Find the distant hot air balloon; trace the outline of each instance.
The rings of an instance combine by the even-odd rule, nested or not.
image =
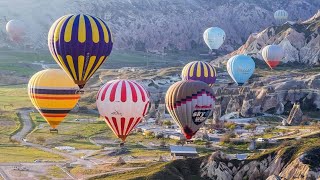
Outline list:
[[[206,83],[210,86],[213,86],[216,80],[216,71],[214,67],[209,63],[200,61],[193,61],[184,66],[184,67],[181,74],[182,80],[197,80],[202,81]]]
[[[107,83],[101,87],[97,95],[96,103],[100,115],[104,117],[107,124],[111,128],[115,135],[119,138],[124,142],[129,133],[131,132],[147,113],[149,104],[149,94],[143,86],[139,84],[134,81],[128,80],[115,80]]]
[[[80,88],[84,87],[86,83],[95,72],[108,57],[110,54],[113,46],[113,42],[111,32],[106,23],[99,18],[88,15],[78,14],[80,15],[65,15],[54,22],[50,29],[48,36],[48,43],[49,49],[53,57],[61,67],[74,81]]]
[[[191,139],[193,135],[197,132],[211,114],[212,114],[214,106],[214,100],[213,91],[206,83],[199,81],[195,81],[189,80],[187,81],[181,81],[177,82],[171,86],[168,90],[166,94],[165,100],[167,109],[170,114],[174,120],[179,126],[187,139]]]
[[[247,82],[254,72],[255,68],[255,64],[252,58],[246,55],[235,55],[228,60],[227,65],[227,70],[232,79],[240,86]]]
[[[269,45],[265,47],[264,47],[262,51],[262,56],[265,61],[271,69],[272,69],[278,65],[281,61],[284,55],[283,49],[278,45]]]
[[[21,41],[22,40],[24,35],[25,35],[25,28],[24,23],[19,20],[10,20],[6,25],[6,30],[9,35],[11,40],[17,42]]]
[[[217,49],[222,45],[225,40],[226,36],[225,32],[220,28],[218,27],[213,27],[206,29],[203,35],[204,40],[207,45],[211,50],[216,49]]]
[[[78,95],[79,88],[67,74],[63,70],[59,69],[47,69],[37,73],[33,75],[29,81],[28,88],[28,93],[32,103],[35,107],[49,124],[54,130],[65,117],[76,105],[80,97],[79,93]]]
[[[284,10],[277,10],[274,14],[274,18],[275,18],[277,22],[282,23],[286,22],[288,18],[288,12]]]

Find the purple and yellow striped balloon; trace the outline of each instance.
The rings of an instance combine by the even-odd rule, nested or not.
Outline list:
[[[210,64],[206,62],[198,61],[193,61],[184,66],[181,76],[182,80],[196,80],[201,81],[206,83],[211,87],[212,87],[216,80],[216,71],[214,67]]]
[[[48,38],[48,47],[54,59],[60,66],[74,81],[82,89],[86,83],[95,72],[108,57],[110,55],[113,45],[113,41],[111,32],[106,23],[99,18],[88,15],[79,14],[77,15],[65,15],[54,22],[49,31]]]

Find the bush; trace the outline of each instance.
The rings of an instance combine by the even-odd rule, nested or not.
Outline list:
[[[173,123],[169,120],[165,120],[165,122],[164,120],[162,124],[166,126],[171,126],[172,124]]]
[[[247,126],[246,124],[244,128],[247,130],[252,130],[252,131],[256,129],[256,125],[254,124],[248,124]]]
[[[236,128],[236,124],[233,122],[226,122],[224,125],[224,127],[232,131]]]
[[[236,136],[235,133],[228,133],[224,135],[223,135],[220,141],[223,143],[230,143],[230,139],[233,138],[237,137]]]
[[[40,143],[41,144],[45,143],[45,141],[46,141],[44,137],[40,136],[36,138],[36,141]]]
[[[154,132],[150,131],[145,131],[144,133],[146,137],[151,138],[155,137],[154,136]]]

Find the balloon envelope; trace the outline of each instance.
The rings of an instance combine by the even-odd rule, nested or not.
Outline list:
[[[193,61],[184,66],[184,67],[181,74],[182,80],[198,80],[207,83],[210,87],[211,85],[212,87],[216,80],[216,71],[214,67],[209,63],[200,61]]]
[[[172,85],[168,90],[166,94],[165,100],[167,109],[174,120],[179,126],[187,139],[191,139],[193,135],[197,132],[207,119],[212,113],[214,105],[214,100],[213,91],[206,83],[199,81],[179,81]]]
[[[226,36],[225,32],[220,28],[218,27],[213,27],[206,29],[203,35],[204,40],[207,45],[211,50],[213,49],[217,49],[222,45],[225,40]]]
[[[280,45],[269,45],[265,47],[264,47],[262,51],[262,56],[264,60],[268,65],[271,69],[275,68],[281,61],[284,55],[284,52]]]
[[[277,21],[282,23],[287,21],[288,17],[288,12],[284,10],[278,10],[274,13],[274,17]]]
[[[148,107],[150,102],[149,99],[149,94],[144,87],[134,81],[128,80],[115,80],[107,83],[101,87],[97,95],[96,103],[98,109],[101,116],[105,117],[105,121],[112,130],[116,136],[124,141],[128,135],[132,130],[141,120],[147,113]]]
[[[227,65],[227,70],[232,79],[239,85],[241,85],[248,81],[248,80],[252,75],[254,72],[255,68],[255,64],[252,58],[246,55],[235,55],[228,60]]]
[[[94,73],[108,57],[110,54],[113,46],[113,42],[111,32],[105,22],[98,18],[88,15],[78,14],[80,15],[65,15],[54,22],[49,31],[48,38],[48,47],[53,57],[61,67],[74,81],[82,89],[86,83]]]
[[[78,93],[79,88],[67,74],[63,70],[59,69],[48,69],[39,72],[33,75],[29,81],[28,88],[28,93],[32,103],[35,107],[50,125],[52,128],[56,128],[65,117],[69,111],[73,109],[76,105],[80,97]]]
[[[24,22],[22,22],[18,20],[10,20],[6,25],[6,30],[9,35],[11,39],[11,40],[16,41],[20,41],[22,40],[24,35],[25,35],[25,27],[23,23]]]

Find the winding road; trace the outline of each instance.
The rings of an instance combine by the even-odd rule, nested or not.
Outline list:
[[[88,167],[92,167],[94,165],[91,161],[78,158],[78,157],[59,151],[45,147],[41,145],[23,141],[23,140],[28,134],[28,133],[32,131],[32,122],[29,114],[33,111],[31,110],[20,110],[19,113],[21,118],[23,122],[22,123],[23,128],[17,133],[11,137],[13,139],[21,143],[21,145],[33,147],[41,150],[59,155],[65,158],[70,160],[70,162],[79,164],[84,165]]]
[[[32,110],[21,110],[19,113],[21,118],[23,121],[22,129],[10,138],[13,139],[19,142],[24,142],[23,139],[32,129],[32,122],[30,118],[30,112],[32,112]]]

